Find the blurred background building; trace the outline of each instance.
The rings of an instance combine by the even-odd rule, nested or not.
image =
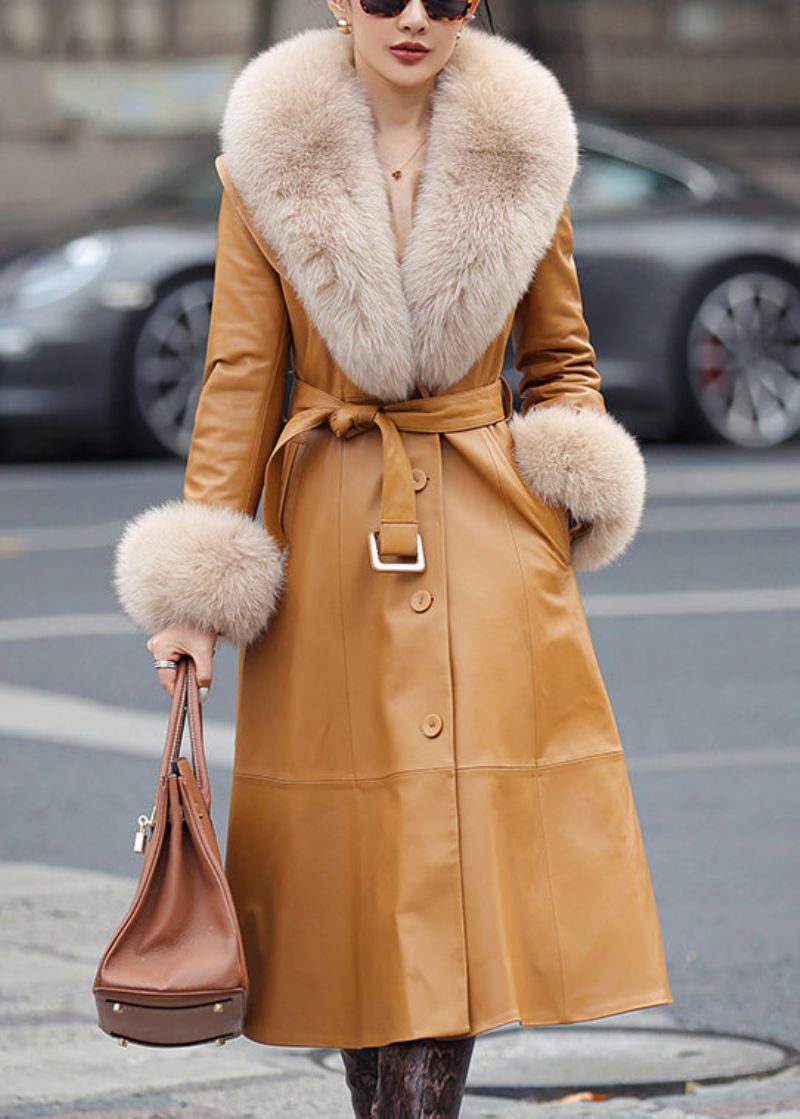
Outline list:
[[[333,24],[324,0],[67,0],[0,0],[0,226],[6,227],[101,204],[178,155],[182,144],[215,131],[232,75],[255,51],[304,27]],[[645,123],[665,139],[697,138],[708,151],[728,157],[792,195],[799,196],[800,102],[797,62],[800,52],[800,0],[493,0],[499,33],[520,40],[556,70],[578,109],[601,110],[630,122]]]

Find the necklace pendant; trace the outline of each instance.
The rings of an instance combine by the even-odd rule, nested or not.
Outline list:
[[[397,180],[401,178],[402,173],[402,169],[396,169],[391,172],[393,178]]]

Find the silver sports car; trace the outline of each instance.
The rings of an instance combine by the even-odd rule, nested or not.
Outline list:
[[[753,448],[775,446],[800,431],[800,209],[720,163],[660,144],[596,117],[580,119],[581,165],[570,198],[584,307],[609,409],[642,438],[710,437]],[[53,430],[114,448],[146,453],[186,454],[204,361],[212,291],[216,217],[220,189],[213,165],[215,149],[211,141],[176,170],[107,211],[39,236],[25,251],[18,251],[0,272],[0,424],[3,428]],[[509,347],[505,373],[513,387],[519,382]]]

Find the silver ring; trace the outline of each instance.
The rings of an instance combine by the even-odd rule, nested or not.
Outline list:
[[[164,669],[177,670],[179,666],[177,661],[166,659],[156,659],[154,662],[154,669]]]

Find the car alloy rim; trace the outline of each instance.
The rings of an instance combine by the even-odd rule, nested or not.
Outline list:
[[[141,414],[150,431],[166,449],[183,456],[187,454],[191,437],[195,411],[200,392],[209,330],[213,282],[210,277],[190,281],[169,292],[156,304],[143,325],[134,353],[134,389]]]
[[[728,277],[706,296],[691,324],[688,343],[689,385],[703,414],[716,431],[733,443],[753,447],[775,446],[800,431],[800,287],[773,273],[751,271]]]

